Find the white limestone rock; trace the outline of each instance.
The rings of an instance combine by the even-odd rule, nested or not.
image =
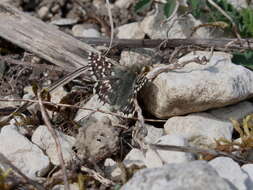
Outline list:
[[[40,148],[44,150],[49,157],[51,162],[55,165],[60,165],[60,163],[57,151],[55,142],[51,134],[48,130],[46,126],[42,125],[43,126],[39,126],[34,132],[32,136],[32,142],[33,142],[39,146]],[[74,153],[72,150],[72,146],[73,146],[75,142],[75,138],[64,134],[62,132],[55,130],[58,136],[61,146],[63,157],[65,162],[66,162],[70,161],[73,157]]]
[[[156,150],[149,148],[146,153],[145,156],[145,165],[149,168],[160,167],[164,165],[164,164],[177,163],[188,162],[194,160],[194,156],[190,153],[184,152],[171,151],[163,150],[156,149]],[[186,140],[183,137],[175,135],[165,135],[167,136],[163,136],[157,140],[154,144],[168,145],[187,146],[188,146],[188,144]]]
[[[203,24],[198,20],[197,20],[190,14],[189,14],[183,18],[185,19],[180,19],[178,15],[174,15],[176,16],[168,22],[166,22],[166,18],[164,14],[164,9],[163,11],[164,6],[160,3],[155,10],[152,10],[149,15],[145,17],[141,23],[141,27],[144,32],[152,39],[156,39],[163,38],[163,39],[170,38],[187,38],[191,35],[192,31],[192,28],[201,24]],[[211,38],[211,34],[207,29],[202,27],[203,28],[198,29],[193,35],[194,37],[199,38]]]
[[[246,174],[250,177],[249,178],[246,182],[247,187],[253,187],[253,164],[246,164],[241,167],[241,168],[243,172],[248,173]]]
[[[195,161],[191,162],[178,164],[168,164],[164,166],[159,168],[143,169],[135,173],[133,177],[127,183],[122,186],[121,190],[128,190],[132,189],[137,190],[198,190],[203,190],[201,189],[210,190],[236,190],[235,186],[234,186],[228,181],[219,176],[215,170],[208,164],[204,161]]]
[[[116,29],[118,30],[117,37],[121,39],[143,39],[145,35],[145,34],[141,28],[140,25],[141,24],[137,22],[133,22],[133,23],[126,24],[119,27]]]
[[[44,155],[43,151],[37,146],[29,141],[26,137],[19,133],[17,129],[15,129],[15,126],[7,125],[9,126],[6,126],[1,129],[0,138],[0,152],[6,156],[12,163],[15,166],[21,171],[29,177],[33,179],[44,175],[48,172],[50,168],[50,164],[49,159],[48,157]]]
[[[148,132],[147,137],[146,135],[144,139],[146,143],[153,143],[158,140],[158,139],[164,135],[164,129],[162,128],[158,128],[151,125],[145,124],[146,129],[147,127]]]
[[[183,115],[188,113],[204,111],[209,109],[222,107],[236,103],[251,97],[253,96],[253,86],[251,85],[253,80],[253,72],[240,65],[236,65],[231,62],[231,55],[226,53],[219,52],[215,52],[208,63],[205,65],[194,63],[187,64],[184,68],[165,73],[162,73],[155,78],[151,83],[142,89],[141,93],[143,96],[144,105],[145,109],[158,118],[168,118],[177,115]],[[196,52],[196,54],[191,53],[183,57],[180,61],[192,60],[194,58],[199,57],[208,56],[210,52]]]
[[[215,109],[208,111],[211,114],[220,119],[227,120],[228,120],[231,118],[236,120],[240,120],[247,116],[248,115],[253,113],[253,104],[250,102],[248,101],[244,101],[234,105],[228,106],[221,108]]]
[[[146,167],[144,161],[145,159],[143,154],[140,149],[133,148],[127,155],[123,161],[124,166],[129,169],[130,168],[134,168],[139,167],[137,168],[142,168]],[[122,172],[121,170],[115,161],[109,158],[110,159],[106,159],[104,164],[106,173],[111,178],[115,180],[119,180],[122,174]]]
[[[74,25],[72,28],[73,35],[76,37],[97,37],[97,38],[101,37],[101,33],[99,32],[97,27],[93,25],[87,24],[76,24],[78,25]]]
[[[247,187],[247,181],[249,180],[249,176],[240,168],[239,164],[234,161],[230,158],[226,157],[218,157],[208,162],[214,168],[215,168],[219,175],[220,176],[228,180],[240,190],[247,190],[252,189],[252,183],[251,186]]]
[[[190,114],[186,116],[176,116],[169,119],[167,121],[164,126],[165,132],[167,134],[172,134],[181,136],[187,139],[189,143],[193,144],[197,146],[207,146],[207,147],[211,146],[215,144],[215,140],[217,140],[221,138],[224,138],[231,141],[233,128],[231,122],[220,120],[216,118],[210,114],[206,113],[202,112],[204,113],[196,113]]]

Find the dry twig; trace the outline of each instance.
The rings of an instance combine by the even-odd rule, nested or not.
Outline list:
[[[112,181],[108,179],[107,179],[98,173],[93,170],[83,166],[81,166],[81,171],[86,172],[91,176],[97,180],[102,184],[108,187],[114,185],[116,184]]]
[[[70,187],[68,182],[67,173],[65,165],[61,148],[61,145],[57,134],[53,128],[53,127],[50,121],[49,122],[49,117],[47,111],[45,109],[40,96],[42,95],[39,92],[37,95],[43,119],[46,125],[46,126],[51,134],[55,142],[57,152],[60,163],[62,169],[62,173],[64,180],[64,189],[66,190],[70,190]]]
[[[106,111],[98,109],[87,108],[75,105],[65,104],[57,103],[46,101],[40,101],[44,104],[58,106],[74,108],[86,110],[94,112],[100,112],[106,114],[112,115],[123,118],[127,119],[138,120],[138,118],[132,117],[126,117],[121,115],[123,114],[119,114],[112,112]],[[32,103],[39,103],[39,101],[38,100],[30,99],[10,99],[0,98],[0,101],[7,102],[23,102],[21,101]],[[156,122],[165,122],[168,120],[151,119],[144,119],[145,121]]]
[[[211,149],[206,149],[194,147],[186,146],[167,145],[155,144],[149,144],[149,146],[153,149],[157,149],[170,151],[187,152],[202,154],[206,154],[216,156],[223,156],[228,157],[232,159],[241,163],[247,164],[248,163],[253,163],[253,162],[249,160],[245,160],[244,158],[231,154],[227,153],[228,152],[219,151]]]

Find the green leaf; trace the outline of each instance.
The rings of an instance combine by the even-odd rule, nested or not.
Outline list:
[[[170,17],[174,10],[176,6],[176,0],[167,0],[167,2],[164,7],[164,13],[167,18]]]
[[[151,0],[140,0],[135,4],[134,8],[135,12],[140,11],[140,9],[145,8],[143,7],[149,4]]]
[[[232,62],[239,65],[242,65],[253,70],[253,51],[247,51],[242,53],[238,52],[233,54]]]

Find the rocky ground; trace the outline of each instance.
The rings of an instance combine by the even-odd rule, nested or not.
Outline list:
[[[103,104],[99,99],[98,94],[93,94],[93,84],[79,85],[80,81],[75,80],[51,93],[51,102],[76,105],[93,110],[47,106],[49,117],[61,146],[71,190],[80,189],[140,189],[160,190],[167,189],[174,190],[179,189],[196,190],[200,189],[213,190],[248,190],[253,189],[252,143],[253,95],[253,71],[232,61],[232,52],[204,50],[193,51],[191,48],[188,52],[178,58],[178,63],[197,58],[209,58],[204,65],[192,61],[184,67],[161,73],[145,85],[138,94],[138,101],[142,112],[136,113],[137,120],[122,118],[110,104]],[[41,185],[38,189],[43,188],[57,190],[64,189],[62,171],[55,139],[44,122],[39,106],[35,103],[24,111],[13,115],[12,119],[6,122],[9,111],[21,105],[21,101],[15,102],[2,102],[0,106],[1,119],[0,144],[0,185],[1,189],[31,189],[32,179]],[[75,37],[88,38],[86,37],[109,38],[111,29],[105,1],[97,0],[5,0],[24,12],[40,19]],[[111,11],[114,24],[115,38],[133,39],[180,38],[189,38],[192,33],[192,28],[202,23],[190,14],[182,18],[178,15],[169,22],[164,22],[163,2],[150,4],[141,12],[134,11],[135,0],[116,0],[111,2]],[[28,63],[41,64],[37,67],[16,65],[1,60],[1,99],[30,99],[34,94],[36,86],[47,87],[64,76],[66,71],[41,70],[47,65],[52,64],[7,42],[0,38],[0,55]],[[111,53],[124,68],[133,65],[147,65],[152,69],[169,64],[165,55],[163,60],[155,59],[159,52],[157,48],[112,49]],[[218,38],[227,37],[225,32],[202,27],[194,33],[193,38]],[[11,165],[5,161],[4,156],[24,174],[29,178],[28,182],[14,170],[6,174]],[[246,2],[239,1],[240,6],[246,7]],[[105,51],[105,47],[99,46],[98,50]],[[241,8],[233,1],[232,3],[239,9]],[[158,145],[164,145],[162,150]]]

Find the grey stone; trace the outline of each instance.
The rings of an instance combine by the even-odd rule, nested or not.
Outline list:
[[[249,176],[244,172],[242,170],[238,164],[230,158],[226,157],[218,157],[208,162],[214,168],[215,168],[219,175],[220,176],[228,180],[232,183],[240,190],[247,190],[247,183],[245,183],[249,180]],[[252,188],[253,187],[249,188],[252,189]]]
[[[233,128],[231,122],[220,120],[210,114],[202,112],[203,113],[196,113],[190,114],[186,116],[176,116],[169,119],[167,121],[164,126],[165,132],[167,134],[175,134],[181,136],[182,136],[187,139],[190,144],[194,144],[196,146],[200,146],[209,147],[216,144],[215,141],[216,140],[220,138],[224,138],[231,141]]]
[[[241,168],[243,172],[247,173],[247,174],[249,177],[250,178],[246,180],[246,184],[249,190],[250,189],[253,187],[253,164],[246,164],[241,167]]]
[[[184,68],[165,73],[162,73],[155,78],[150,85],[148,85],[140,92],[143,96],[144,105],[145,109],[158,118],[168,118],[177,115],[183,115],[188,113],[204,111],[209,109],[222,107],[236,103],[251,97],[253,96],[253,87],[251,84],[253,80],[253,72],[240,65],[236,65],[231,62],[231,55],[224,53],[218,52],[213,54],[210,60],[206,65],[202,65],[194,63],[187,64]],[[194,58],[199,57],[208,56],[210,52],[197,52],[194,54],[189,54],[183,57],[179,62],[192,60]]]
[[[208,164],[204,161],[193,161],[193,162],[177,164],[168,164],[161,168],[143,169],[135,173],[133,177],[120,189],[123,190],[130,190],[128,189],[141,190],[186,190],[237,190],[234,186],[226,180],[220,177],[214,169]]]
[[[227,106],[223,108],[214,109],[209,111],[208,112],[216,117],[220,119],[227,120],[231,119],[240,120],[244,118],[246,116],[252,113],[253,113],[253,105],[252,103],[247,101],[244,101],[237,104],[229,106]]]

